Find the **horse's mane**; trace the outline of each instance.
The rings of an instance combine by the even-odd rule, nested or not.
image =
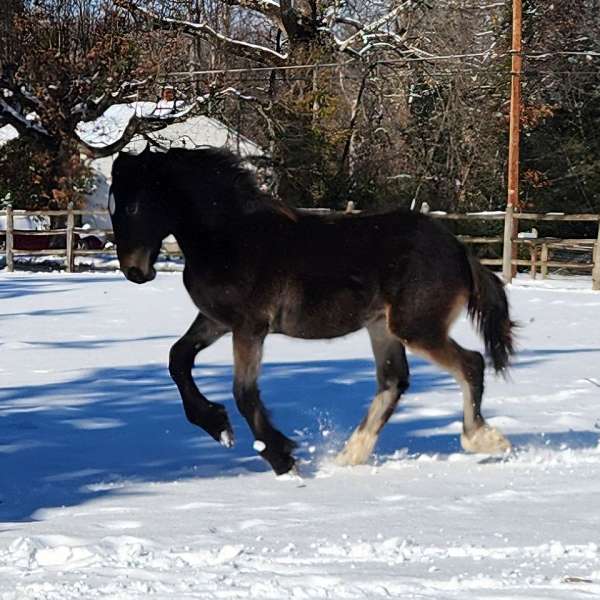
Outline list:
[[[244,213],[264,211],[274,211],[292,220],[298,220],[296,211],[268,193],[261,190],[254,175],[246,165],[242,157],[224,148],[207,147],[195,149],[183,149],[179,148],[171,149],[166,153],[167,160],[171,159],[181,167],[188,168],[194,173],[206,172],[217,176],[228,184],[233,186],[239,207]]]

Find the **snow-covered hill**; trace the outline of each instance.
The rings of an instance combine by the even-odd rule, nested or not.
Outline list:
[[[169,347],[195,315],[177,274],[163,272],[150,284],[134,287],[117,274],[0,274],[0,599],[86,599],[289,598],[574,599],[600,596],[600,294],[587,291],[589,281],[518,282],[508,290],[516,318],[521,322],[520,351],[509,382],[489,376],[483,412],[512,439],[516,452],[502,460],[462,454],[459,449],[461,402],[457,386],[448,376],[411,356],[412,388],[384,431],[372,465],[350,469],[334,468],[330,458],[362,416],[374,389],[373,368],[367,336],[361,333],[333,342],[305,342],[274,336],[267,341],[262,391],[276,423],[300,443],[305,480],[276,479],[253,451],[250,437],[230,398],[231,346],[227,337],[199,356],[196,376],[209,398],[227,403],[237,433],[237,447],[227,451],[187,423],[165,365]],[[466,321],[459,322],[455,336],[471,347],[480,345]]]

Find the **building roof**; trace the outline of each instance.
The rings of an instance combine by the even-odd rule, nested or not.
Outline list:
[[[219,120],[204,116],[194,116],[183,122],[169,124],[165,128],[146,135],[164,147],[180,147],[195,148],[205,146],[226,147],[246,157],[265,155],[262,148]],[[119,139],[133,115],[137,112],[142,115],[151,110],[155,110],[157,105],[153,103],[135,103],[135,108],[130,105],[113,105],[97,120],[85,127],[85,132],[80,128],[78,132],[85,142],[94,145],[108,145]],[[106,208],[112,167],[116,155],[93,160],[91,164],[95,172],[95,184],[93,192],[87,196],[87,207],[92,208]],[[137,153],[141,152],[148,144],[147,140],[136,135],[123,151]],[[110,225],[108,217],[85,217],[92,225],[102,227]],[[171,104],[161,100],[159,107]]]

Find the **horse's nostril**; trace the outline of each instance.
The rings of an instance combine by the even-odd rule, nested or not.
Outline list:
[[[127,278],[132,282],[140,284],[146,282],[147,278],[143,274],[142,270],[137,267],[130,267],[126,273]]]

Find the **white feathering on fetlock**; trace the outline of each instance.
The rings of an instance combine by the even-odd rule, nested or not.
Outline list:
[[[510,441],[497,429],[485,424],[469,435],[465,433],[461,433],[461,446],[467,452],[473,453],[496,454],[502,454],[510,451],[512,447]]]
[[[365,430],[356,430],[347,442],[343,450],[339,452],[335,459],[335,463],[340,466],[354,466],[364,464],[368,461],[377,440],[377,436]]]

